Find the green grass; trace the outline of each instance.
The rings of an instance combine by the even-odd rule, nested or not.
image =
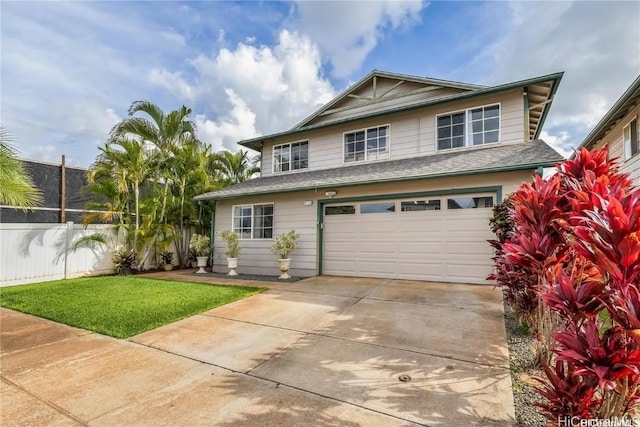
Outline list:
[[[107,276],[66,280],[19,286],[0,288],[0,306],[5,307],[118,338],[126,338],[243,298],[262,292],[266,288],[256,288],[214,285],[160,280],[128,276]]]

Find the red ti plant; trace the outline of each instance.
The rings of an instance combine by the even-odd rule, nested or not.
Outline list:
[[[541,302],[561,319],[562,329],[549,334],[554,339],[555,369],[543,366],[547,379],[539,391],[547,400],[540,405],[548,419],[557,421],[558,417],[606,418],[637,415],[640,385],[640,189],[634,188],[628,176],[619,172],[616,161],[608,161],[606,150],[591,152],[581,149],[574,158],[558,166],[559,173],[545,183],[537,177],[533,184],[525,184],[515,194],[512,218],[515,223],[513,237],[501,246],[500,261],[518,266],[529,263],[528,271],[535,275],[537,284],[533,288]]]
[[[549,266],[564,261],[566,249],[557,222],[565,213],[558,207],[563,200],[560,191],[560,179],[557,175],[548,181],[536,176],[531,184],[525,183],[511,196],[509,214],[510,219],[513,223],[512,231],[503,242],[498,241],[492,242],[497,249],[495,259],[496,271],[489,279],[495,279],[498,285],[504,288],[507,302],[513,303],[516,312],[520,319],[528,323],[531,331],[538,339],[538,355],[540,360],[549,360],[554,320],[549,309],[539,303],[539,296],[545,285],[543,279]]]

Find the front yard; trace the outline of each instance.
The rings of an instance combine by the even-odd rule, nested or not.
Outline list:
[[[16,310],[118,338],[127,338],[158,327],[264,291],[266,288],[254,288],[169,281],[129,276],[107,276],[101,277],[74,279],[19,286],[0,288],[0,306]]]

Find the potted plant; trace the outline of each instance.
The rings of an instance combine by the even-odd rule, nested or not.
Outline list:
[[[174,267],[173,262],[174,253],[169,251],[166,251],[161,254],[161,257],[163,261],[164,269],[165,271],[169,271],[173,270]]]
[[[221,237],[225,243],[227,249],[225,253],[227,257],[229,271],[228,275],[232,276],[237,275],[236,269],[238,264],[238,258],[240,254],[239,235],[231,230],[224,230],[219,233]]]
[[[197,266],[200,269],[195,273],[201,274],[207,272],[203,269],[207,264],[208,257],[211,251],[210,246],[210,238],[206,236],[197,234],[193,234],[190,240],[189,249],[193,251],[196,256],[197,262]]]
[[[292,276],[289,276],[288,272],[290,268],[290,260],[289,255],[296,249],[297,243],[297,239],[301,236],[294,229],[277,236],[271,248],[278,258],[279,264],[279,268],[282,274],[279,277],[279,279],[288,279]]]
[[[196,253],[192,250],[190,250],[189,253],[189,258],[190,264],[192,268],[197,268],[198,266],[197,257]]]
[[[133,273],[137,268],[136,256],[135,252],[132,248],[131,250],[116,250],[113,255],[114,268],[117,274],[124,275],[128,275]]]

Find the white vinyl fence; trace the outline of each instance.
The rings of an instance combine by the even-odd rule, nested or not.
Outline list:
[[[82,225],[69,222],[65,224],[42,224],[24,223],[0,224],[0,286],[5,286],[39,282],[84,276],[114,273],[110,250],[104,245],[97,244],[90,247],[83,247],[73,250],[73,243],[83,236],[101,232],[107,234],[111,231],[109,225],[91,225],[86,228]]]

